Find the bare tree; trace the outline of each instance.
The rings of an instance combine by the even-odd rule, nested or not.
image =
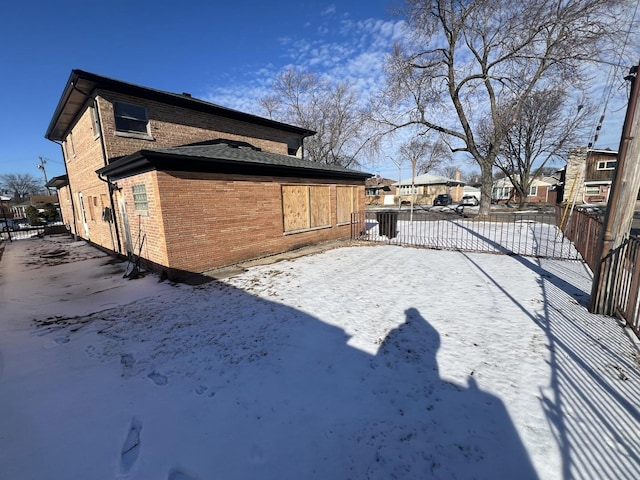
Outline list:
[[[387,65],[389,77],[388,88],[376,108],[378,119],[390,129],[416,126],[442,133],[453,152],[461,152],[471,156],[481,169],[482,183],[481,214],[489,213],[492,182],[492,170],[506,137],[527,101],[536,89],[572,84],[575,88],[589,81],[583,67],[611,51],[605,48],[618,27],[624,28],[623,0],[531,0],[527,2],[514,2],[510,0],[405,0],[408,34],[394,48]],[[492,124],[491,134],[483,149],[480,143],[479,130],[484,121]],[[509,116],[503,110],[505,104],[509,106]]]
[[[443,165],[436,170],[436,172],[440,175],[450,179],[455,179],[456,176],[459,171],[459,167],[454,164],[446,164],[448,165]]]
[[[32,195],[42,193],[44,189],[42,182],[32,175],[27,173],[25,174],[15,174],[12,173],[0,175],[0,190],[12,196],[12,201],[19,203],[23,201]]]
[[[353,168],[361,165],[360,157],[370,141],[360,113],[359,100],[352,88],[346,82],[334,83],[313,72],[301,72],[291,68],[282,72],[275,80],[272,94],[261,101],[261,105],[272,119],[291,123],[318,132],[304,141],[308,160],[326,164]]]
[[[561,158],[566,158],[568,149],[579,143],[584,134],[583,128],[596,109],[580,103],[573,108],[565,106],[569,96],[563,89],[543,89],[533,92],[530,97],[524,100],[519,114],[506,134],[504,142],[496,158],[496,165],[510,180],[518,196],[519,207],[524,207],[527,202],[527,197],[534,179],[539,176],[548,163]]]
[[[412,176],[423,174],[438,168],[442,164],[451,160],[451,154],[449,149],[439,140],[433,141],[420,137],[415,137],[399,146],[399,152],[402,159],[409,160],[412,168]]]

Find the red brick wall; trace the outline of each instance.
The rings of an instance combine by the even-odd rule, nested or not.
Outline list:
[[[112,225],[102,220],[102,212],[104,208],[110,206],[108,189],[107,184],[99,179],[95,171],[107,165],[102,153],[101,137],[96,135],[93,125],[91,110],[87,108],[78,118],[64,142],[65,162],[76,215],[75,222],[70,208],[71,202],[69,198],[69,208],[63,208],[63,201],[61,193],[61,206],[64,222],[70,226],[72,232],[105,248],[113,249],[115,244]],[[87,236],[82,220],[80,199],[78,194],[82,192],[85,215],[89,231]]]
[[[149,205],[149,217],[142,217],[142,229],[147,234],[142,256],[155,263],[174,269],[198,273],[248,260],[283,252],[310,244],[350,237],[350,225],[336,225],[336,188],[338,184],[306,179],[236,176],[208,174],[152,172],[144,175],[144,184],[156,186],[147,187],[148,198],[152,191],[155,198],[153,205]],[[284,235],[281,190],[281,185],[294,183],[330,185],[332,227]],[[117,181],[127,201],[127,208],[133,239],[136,235],[138,218],[133,211],[133,199],[128,197],[132,185],[141,181],[142,175]],[[357,185],[358,198],[357,207],[360,211],[364,206],[364,185]],[[153,219],[156,214],[159,221]]]
[[[70,208],[63,210],[63,221],[71,227],[73,233],[100,246],[118,251],[115,225],[102,220],[102,213],[105,207],[112,207],[107,184],[99,179],[95,172],[106,165],[107,160],[134,153],[139,150],[168,147],[223,137],[248,142],[266,151],[287,155],[287,140],[296,135],[272,128],[224,118],[105,91],[98,91],[96,98],[99,113],[101,129],[100,136],[95,133],[91,108],[93,101],[89,100],[65,140],[64,148],[67,171],[76,211],[75,223]],[[150,124],[151,139],[133,138],[116,134],[113,101],[121,101],[146,107]],[[87,235],[82,220],[79,192],[83,195],[88,231]],[[118,225],[123,224],[117,204],[114,213]],[[118,232],[121,242],[120,253],[125,253],[123,232]],[[166,258],[166,252],[162,254],[162,248],[158,247],[157,258]],[[130,224],[138,217],[131,217]],[[72,138],[74,149],[70,148]],[[123,192],[126,196],[131,192]]]
[[[227,118],[194,111],[106,91],[101,91],[98,98],[102,127],[105,134],[105,145],[108,158],[117,157],[130,154],[142,149],[164,148],[220,138],[225,138],[247,142],[265,151],[287,155],[288,150],[287,139],[296,135],[265,126],[256,125]],[[146,107],[149,120],[151,139],[131,138],[116,134],[113,102],[117,101],[138,105]]]

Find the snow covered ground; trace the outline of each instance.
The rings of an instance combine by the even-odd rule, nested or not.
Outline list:
[[[591,275],[581,262],[407,248],[395,246],[350,246],[249,269],[233,278],[198,286],[175,285],[150,275],[132,281],[122,277],[126,265],[64,235],[7,243],[0,265],[0,479],[259,479],[640,478],[640,381],[638,343],[618,321],[586,312]]]

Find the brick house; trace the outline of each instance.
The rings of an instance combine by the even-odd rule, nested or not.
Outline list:
[[[438,175],[426,174],[419,175],[393,184],[396,188],[396,195],[398,195],[402,203],[410,203],[412,199],[414,203],[418,204],[431,205],[437,196],[441,194],[450,194],[454,202],[460,201],[463,196],[465,183],[460,180],[460,172],[456,171],[456,180]]]
[[[543,177],[539,178],[534,178],[531,182],[525,203],[538,204],[555,204],[557,200],[557,188],[559,180],[552,177]],[[518,203],[520,198],[512,182],[508,177],[493,181],[492,190],[492,203]]]
[[[607,203],[617,163],[617,151],[577,148],[569,152],[564,173],[564,186],[563,201],[592,204]]]
[[[365,205],[380,205],[385,204],[386,199],[390,198],[393,199],[394,195],[391,188],[395,181],[378,176],[374,176],[367,179],[365,183]]]
[[[175,94],[136,85],[73,69],[44,137],[61,144],[67,174],[49,182],[58,190],[62,214],[72,233],[105,249],[124,255],[139,252],[147,265],[177,279],[185,274],[198,273],[320,242],[349,237],[351,212],[364,209],[364,184],[368,173],[311,162],[303,158],[303,140],[315,132],[197,100],[188,94]]]

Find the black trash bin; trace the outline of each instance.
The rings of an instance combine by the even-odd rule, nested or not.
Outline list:
[[[376,213],[376,217],[378,224],[379,234],[385,236],[390,239],[396,237],[397,230],[398,211],[381,211]]]

